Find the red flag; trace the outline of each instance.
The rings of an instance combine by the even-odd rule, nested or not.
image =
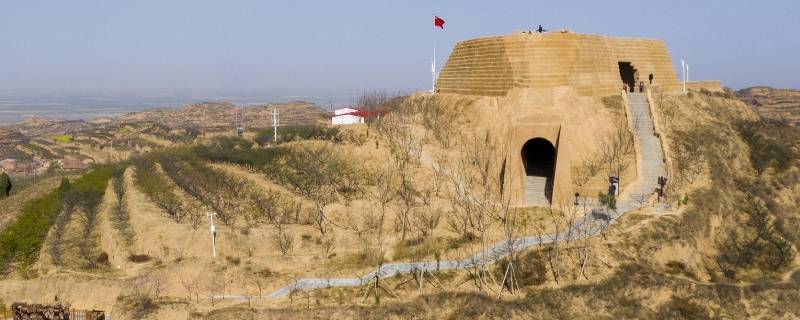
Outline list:
[[[434,23],[435,27],[438,27],[442,29],[444,28],[445,21],[437,16],[434,16]]]

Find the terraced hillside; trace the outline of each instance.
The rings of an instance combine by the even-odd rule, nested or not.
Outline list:
[[[246,107],[242,110],[234,104],[227,102],[204,102],[187,105],[179,109],[159,109],[133,113],[119,117],[117,121],[128,122],[153,122],[177,128],[184,128],[192,126],[209,127],[231,126],[240,121],[243,127],[265,127],[271,124],[272,110],[277,109],[279,113],[281,126],[304,124],[311,124],[321,121],[328,120],[329,112],[315,104],[301,101],[297,102],[270,104],[250,107]]]
[[[795,126],[800,127],[800,90],[786,89],[780,89],[762,86],[741,89],[734,94],[764,116],[778,118],[783,118]]]

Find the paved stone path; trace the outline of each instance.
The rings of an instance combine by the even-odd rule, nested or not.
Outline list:
[[[414,272],[470,268],[476,265],[486,265],[494,263],[506,256],[512,251],[517,252],[533,246],[565,240],[581,239],[596,236],[613,220],[618,218],[624,213],[639,207],[642,196],[649,197],[655,190],[658,176],[666,174],[660,140],[655,136],[653,124],[645,94],[628,93],[631,112],[637,121],[636,134],[641,152],[642,168],[637,182],[630,186],[626,196],[619,201],[615,212],[590,211],[561,233],[538,236],[531,236],[497,242],[491,245],[485,250],[472,256],[458,260],[408,262],[384,264],[380,268],[357,278],[306,278],[300,279],[271,293],[269,297],[280,298],[296,290],[308,290],[321,288],[364,285],[374,280],[377,273],[382,278]],[[225,296],[214,296],[215,299],[246,300],[246,296],[227,295]]]

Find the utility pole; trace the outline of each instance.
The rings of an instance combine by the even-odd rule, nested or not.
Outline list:
[[[237,136],[241,137],[244,131],[243,124],[244,108],[244,104],[240,106],[239,106],[235,120],[234,119],[235,124],[235,128]]]
[[[207,215],[209,216],[210,220],[210,230],[211,234],[212,250],[212,257],[216,256],[215,246],[216,230],[215,226],[213,222],[213,216],[217,215],[217,213],[215,212],[208,212]]]

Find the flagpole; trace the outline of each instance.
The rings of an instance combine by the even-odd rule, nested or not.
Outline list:
[[[436,49],[435,40],[434,38],[433,53],[433,58],[431,71],[432,73],[432,94],[435,94],[435,90],[436,72]]]
[[[435,87],[436,75],[435,71],[436,69],[435,64],[436,60],[436,56],[435,27],[434,27],[433,48],[433,58],[431,66],[432,78],[432,88],[431,93],[435,95]],[[434,21],[434,25],[435,24],[436,16],[434,13],[433,17]]]

